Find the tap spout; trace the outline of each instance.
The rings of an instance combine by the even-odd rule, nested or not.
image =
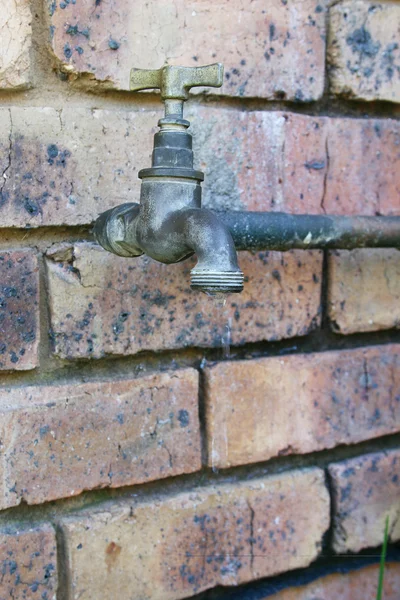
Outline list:
[[[191,272],[191,288],[210,294],[242,292],[243,286],[243,274],[238,265],[236,249],[229,229],[216,214],[206,209],[189,208],[168,212],[161,221],[151,218],[143,205],[129,203],[105,212],[96,221],[94,231],[96,239],[105,249],[121,256],[130,257],[145,254],[159,261],[167,264],[179,262],[195,254],[199,260]]]
[[[232,293],[241,292],[243,288],[243,274],[238,265],[236,249],[230,231],[222,221],[213,213],[206,209],[188,209],[181,212],[178,219],[179,225],[184,233],[186,245],[193,250],[199,260],[191,272],[191,288],[211,294],[218,293]]]

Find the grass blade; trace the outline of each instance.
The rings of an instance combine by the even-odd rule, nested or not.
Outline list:
[[[378,585],[377,596],[376,600],[382,600],[384,576],[387,548],[388,543],[389,525],[389,515],[386,518],[385,526],[384,537],[381,554],[380,563],[379,576]]]

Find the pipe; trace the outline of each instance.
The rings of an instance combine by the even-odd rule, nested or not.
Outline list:
[[[292,249],[353,249],[361,247],[395,247],[400,248],[400,217],[366,216],[305,215],[294,215],[285,213],[253,212],[237,211],[217,214],[228,227],[232,235],[237,250],[275,250],[284,251]]]

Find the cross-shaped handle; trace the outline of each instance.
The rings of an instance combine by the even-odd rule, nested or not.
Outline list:
[[[188,99],[189,88],[202,86],[209,87],[221,87],[223,82],[223,66],[220,62],[206,66],[190,67],[171,66],[167,65],[157,70],[149,70],[132,68],[130,76],[130,91],[136,91],[150,89],[160,89],[162,100],[179,100],[184,101]]]

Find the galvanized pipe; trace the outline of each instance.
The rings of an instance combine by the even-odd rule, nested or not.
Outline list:
[[[400,217],[366,216],[303,215],[296,215],[283,213],[237,211],[217,214],[228,227],[232,235],[237,250],[277,250],[284,251],[292,249],[352,249],[362,247],[395,247],[400,248]]]

